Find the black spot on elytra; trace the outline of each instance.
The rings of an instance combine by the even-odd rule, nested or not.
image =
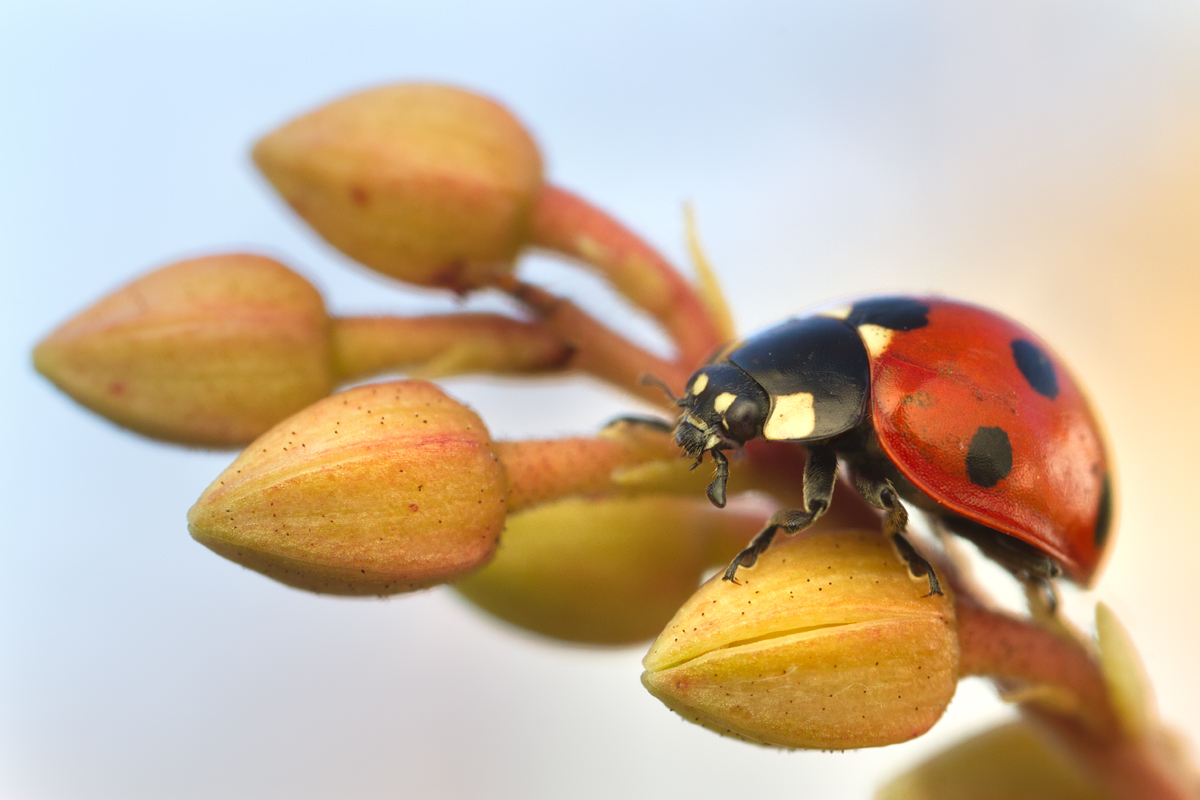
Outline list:
[[[1047,398],[1055,399],[1059,391],[1056,373],[1052,362],[1045,352],[1035,344],[1026,340],[1016,339],[1011,344],[1013,357],[1020,371],[1033,389]]]
[[[1112,519],[1112,507],[1111,486],[1109,477],[1106,473],[1103,479],[1102,489],[1094,530],[1094,543],[1097,550],[1102,550],[1106,545],[1110,531]]]
[[[845,321],[855,327],[866,324],[871,324],[897,331],[909,331],[928,325],[929,306],[911,298],[903,297],[883,297],[856,302]]]
[[[1003,429],[996,427],[979,427],[972,439],[966,459],[966,466],[968,477],[974,484],[989,489],[1008,475],[1012,467],[1012,449],[1008,435]]]

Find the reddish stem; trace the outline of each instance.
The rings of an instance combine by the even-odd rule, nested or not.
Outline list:
[[[615,440],[589,437],[549,440],[505,441],[496,443],[496,451],[505,467],[509,479],[508,512],[512,513],[565,497],[590,494],[615,489],[612,477],[615,470],[644,463],[655,456],[643,446]],[[673,448],[665,449],[658,457],[673,456]]]
[[[1022,709],[1027,717],[1039,724],[1049,735],[1068,750],[1090,774],[1096,776],[1113,800],[1196,800],[1200,795],[1194,776],[1183,774],[1165,742],[1154,738],[1132,741],[1123,738],[1103,739],[1097,737],[1076,720],[1027,705]]]
[[[986,609],[968,600],[960,601],[957,605],[959,639],[961,651],[960,672],[964,675],[975,675],[1010,681],[1014,680],[1034,686],[1047,686],[1062,690],[1077,701],[1080,712],[1087,715],[1092,730],[1107,737],[1116,735],[1119,725],[1109,700],[1107,687],[1099,666],[1083,646],[1024,620]]]
[[[642,378],[649,375],[661,380],[679,393],[691,371],[676,363],[666,361],[635,345],[589,315],[569,300],[554,295],[538,287],[504,276],[496,280],[497,286],[538,314],[545,325],[563,339],[574,351],[567,365],[597,377],[657,405],[671,406],[660,387],[643,385]]]
[[[662,323],[679,350],[679,361],[690,371],[704,362],[723,342],[717,326],[696,289],[651,246],[612,217],[576,195],[558,187],[545,186],[534,209],[531,238],[532,244],[580,261],[596,270],[619,291]]]
[[[412,317],[383,316],[338,317],[331,320],[334,368],[339,382],[353,380],[397,369],[434,367],[458,372],[479,372],[533,374],[560,371],[572,355],[570,347],[542,323],[522,321],[496,314],[463,313]]]

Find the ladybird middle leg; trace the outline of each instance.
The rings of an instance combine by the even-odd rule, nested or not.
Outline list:
[[[876,508],[884,511],[883,532],[888,537],[901,560],[905,562],[911,575],[917,578],[928,577],[929,591],[926,596],[942,595],[943,591],[936,573],[931,564],[922,556],[904,535],[907,528],[908,514],[891,482],[883,479],[877,479],[858,473],[854,479],[856,489],[867,502]]]
[[[735,576],[739,567],[752,567],[759,555],[767,549],[777,532],[782,529],[789,534],[794,534],[809,527],[827,511],[831,503],[837,473],[837,456],[831,448],[811,447],[809,451],[804,473],[804,508],[780,511],[773,514],[764,529],[755,535],[748,546],[737,555],[724,573],[723,580],[738,583]]]

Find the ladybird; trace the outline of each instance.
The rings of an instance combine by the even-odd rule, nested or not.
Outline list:
[[[794,534],[813,524],[829,507],[840,463],[863,499],[883,513],[882,527],[915,577],[928,577],[930,594],[942,593],[936,572],[905,538],[908,515],[902,500],[933,515],[945,529],[964,536],[1022,580],[1044,587],[1054,599],[1052,579],[1062,575],[1086,587],[1093,581],[1110,539],[1113,489],[1104,439],[1084,394],[1054,353],[1031,331],[991,310],[941,297],[872,297],[795,318],[727,346],[689,379],[674,432],[675,443],[698,464],[708,452],[718,470],[706,493],[716,506],[724,506],[729,466],[725,453],[753,440],[802,442],[807,452],[802,508],[777,512],[727,568],[723,578],[736,582],[737,570],[751,567],[779,530]]]

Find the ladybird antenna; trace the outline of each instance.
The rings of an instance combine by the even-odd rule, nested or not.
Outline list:
[[[662,389],[669,399],[677,406],[683,406],[685,402],[677,398],[667,384],[662,379],[650,374],[643,374],[640,379],[640,383],[644,386],[656,386]]]

